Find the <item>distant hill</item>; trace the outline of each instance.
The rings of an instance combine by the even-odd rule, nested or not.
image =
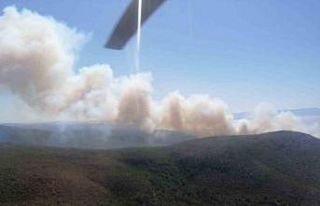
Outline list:
[[[105,149],[131,147],[152,146],[168,145],[196,138],[194,135],[187,134],[182,132],[165,130],[156,130],[151,133],[132,126],[118,125],[113,125],[101,122],[50,122],[48,123],[18,124],[6,124],[0,125],[0,142],[13,143],[18,143],[34,145],[83,148],[100,149]]]
[[[320,116],[320,108],[300,108],[302,109],[298,109],[284,110],[281,111],[289,111],[296,115],[301,116]]]
[[[298,109],[283,109],[278,111],[281,112],[290,112],[297,116],[302,117],[309,117],[320,116],[320,108],[302,108]],[[240,112],[238,113],[234,113],[234,117],[237,119],[247,118],[250,115],[249,112]]]
[[[213,137],[191,140],[170,146],[103,150],[93,150],[58,148],[10,144],[0,144],[0,205],[10,206],[17,205],[75,205],[79,206],[90,205],[206,205],[320,205],[320,140],[306,134],[286,131],[282,131],[258,135]]]

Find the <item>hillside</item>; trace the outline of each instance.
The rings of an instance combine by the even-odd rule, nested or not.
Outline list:
[[[90,150],[59,148],[10,144],[4,143],[0,144],[0,205],[10,206],[17,205],[124,205],[320,205],[320,140],[306,134],[286,131],[282,131],[258,135],[244,136],[212,137],[192,140],[170,146],[105,150]]]

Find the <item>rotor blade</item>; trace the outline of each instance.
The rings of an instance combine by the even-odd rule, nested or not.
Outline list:
[[[132,0],[130,4],[127,8],[125,12],[122,16],[117,25],[114,29],[105,46],[106,48],[115,49],[123,49],[123,48],[132,36],[136,33],[138,24],[137,17],[138,19],[138,4],[139,0]],[[162,3],[166,1],[167,0],[142,0],[142,8],[141,21],[141,25],[160,7]]]

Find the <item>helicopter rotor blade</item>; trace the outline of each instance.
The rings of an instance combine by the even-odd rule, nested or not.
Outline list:
[[[121,50],[126,44],[137,31],[138,21],[137,23],[138,13],[138,6],[139,0],[132,0],[131,2],[124,13],[115,27],[105,46],[107,48]],[[166,0],[142,0],[142,2],[141,27],[144,23]]]

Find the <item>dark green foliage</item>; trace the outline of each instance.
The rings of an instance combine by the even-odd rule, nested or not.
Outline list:
[[[320,205],[320,141],[306,134],[290,132],[276,132],[267,134],[248,136],[216,137],[193,140],[171,146],[163,147],[135,148],[111,150],[88,150],[36,147],[17,145],[0,145],[0,205],[102,205],[228,205]]]

